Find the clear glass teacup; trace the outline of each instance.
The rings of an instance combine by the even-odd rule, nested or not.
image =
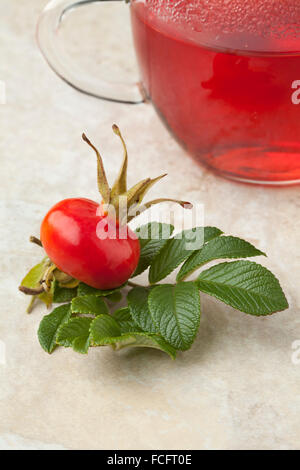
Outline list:
[[[51,67],[64,79],[76,88],[97,97],[128,103],[139,103],[144,101],[145,95],[151,101],[169,129],[196,161],[226,177],[241,181],[266,184],[287,184],[300,183],[300,0],[131,0],[129,7],[134,41],[140,71],[141,85],[127,83],[116,85],[98,77],[78,76],[56,46],[55,33],[67,11],[96,1],[54,0],[48,4],[40,19],[38,27],[38,40],[43,53]]]

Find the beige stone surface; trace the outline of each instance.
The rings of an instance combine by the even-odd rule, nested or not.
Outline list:
[[[197,166],[172,139],[150,105],[128,106],[96,100],[75,91],[60,80],[47,66],[35,43],[35,24],[45,1],[33,0],[0,0],[0,79],[6,83],[6,105],[0,105],[1,214],[0,241],[0,291],[1,301],[0,330],[1,350],[0,375],[0,448],[73,449],[300,449],[300,364],[296,365],[297,354],[291,345],[300,338],[300,297],[299,282],[300,206],[299,187],[273,189],[236,184],[219,178]],[[44,308],[37,308],[29,317],[24,314],[27,299],[16,290],[21,277],[31,265],[41,257],[39,248],[27,243],[29,234],[38,234],[41,217],[52,204],[64,197],[75,196],[97,198],[94,158],[79,137],[83,129],[101,147],[110,177],[115,176],[120,160],[120,144],[110,131],[112,122],[117,122],[124,132],[130,152],[131,183],[141,177],[168,172],[163,193],[204,204],[206,223],[218,226],[228,233],[247,238],[270,256],[262,262],[278,275],[290,303],[290,310],[267,318],[255,318],[245,315],[203,295],[201,328],[193,348],[173,361],[158,351],[134,350],[117,354],[106,348],[94,350],[85,357],[68,350],[57,350],[50,357],[40,348],[36,333]],[[94,13],[91,24],[79,24],[75,34],[65,28],[72,55],[81,61],[79,37],[88,39],[93,35],[93,44],[103,48],[106,37],[126,23],[126,13],[123,8],[118,15],[105,12],[105,25],[100,26]],[[116,63],[127,65],[126,42],[122,41],[124,51],[114,46],[112,54]],[[97,67],[84,55],[82,66]],[[161,185],[151,191],[154,197],[160,194]]]

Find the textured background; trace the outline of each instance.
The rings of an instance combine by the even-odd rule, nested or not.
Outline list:
[[[6,348],[6,364],[0,364],[0,448],[161,449],[299,449],[300,421],[300,366],[292,363],[292,342],[300,340],[299,247],[300,238],[299,213],[299,187],[269,189],[236,184],[219,178],[194,164],[168,133],[150,105],[128,106],[99,101],[81,94],[66,85],[47,66],[36,45],[34,35],[38,16],[46,2],[38,0],[0,0],[0,79],[6,83],[7,103],[0,106],[1,213],[0,246],[1,303],[0,338]],[[120,144],[111,131],[111,124],[117,121],[127,141],[130,154],[131,183],[146,176],[168,173],[163,191],[162,184],[151,191],[154,198],[161,193],[204,204],[206,223],[218,226],[228,233],[247,238],[270,256],[263,263],[274,271],[280,279],[291,306],[289,311],[266,318],[254,318],[235,311],[206,296],[202,297],[202,325],[194,346],[174,362],[158,351],[138,350],[117,354],[105,349],[95,349],[87,356],[79,356],[66,348],[48,356],[38,345],[36,331],[44,309],[38,307],[29,317],[24,314],[27,299],[17,291],[18,282],[27,269],[42,256],[38,248],[26,242],[30,234],[38,235],[40,220],[47,209],[61,198],[72,196],[96,197],[95,160],[80,138],[83,129],[100,146],[111,178],[116,174],[121,157]],[[75,31],[68,22],[63,32],[69,51],[81,66],[96,74],[100,63],[111,57],[129,76],[131,68],[130,44],[122,32],[127,21],[126,8],[115,6],[110,10],[105,9],[102,23],[99,10],[82,12],[84,23],[74,16]],[[94,62],[93,55],[99,46],[106,51]]]

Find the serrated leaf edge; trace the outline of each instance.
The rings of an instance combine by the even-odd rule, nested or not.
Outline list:
[[[185,256],[176,263],[162,278],[154,280],[151,279],[151,269],[152,265],[159,256],[160,255],[162,250],[166,247],[167,243],[169,242],[171,243],[174,239],[176,240],[178,236],[187,231],[191,230],[195,230],[199,228],[203,229],[204,230],[207,228],[212,228],[216,229],[219,233],[218,233],[213,237],[211,239],[207,240],[207,242],[209,241],[222,235],[223,233],[221,230],[216,227],[210,226],[205,226],[203,227],[193,227],[192,229],[188,229],[180,232],[176,234],[171,238],[169,238],[160,251],[154,258],[150,266],[149,273],[148,277],[150,285],[153,285],[160,281],[164,279],[176,269],[177,269],[180,264],[187,259]],[[191,250],[191,252],[190,257],[195,251],[197,250]],[[206,242],[204,242],[203,247],[204,245]]]
[[[57,307],[51,312],[43,317],[39,325],[38,332],[37,330],[37,334],[39,341],[39,342],[43,350],[49,354],[50,354],[53,352],[57,345],[56,340],[58,332],[61,326],[62,326],[70,320],[71,312],[71,307],[69,303],[69,310],[70,311],[65,314],[65,317],[68,317],[59,327],[56,331],[52,338],[51,343],[54,343],[52,349],[49,350],[44,347],[41,341],[40,332],[41,325],[43,321],[46,317],[48,317],[57,309],[61,307]],[[64,305],[68,305],[68,304],[66,304]]]
[[[107,309],[107,313],[105,314],[109,314],[109,310],[108,307],[106,303],[102,298],[104,296],[99,296],[92,294],[88,294],[83,296],[78,296],[74,297],[71,301],[71,312],[74,314],[88,315],[92,315],[96,317],[105,313],[101,313],[97,315],[96,316],[95,312],[90,311],[86,312],[82,312],[73,310],[73,300],[80,298],[89,297],[91,297],[100,298],[103,302]]]
[[[83,352],[74,349],[74,343],[79,336],[75,338],[71,341],[65,340],[60,342],[59,339],[59,335],[61,330],[71,322],[77,321],[81,319],[82,318],[88,318],[86,317],[70,317],[68,321],[64,323],[58,328],[56,336],[56,343],[59,347],[60,346],[67,348],[71,348],[70,347],[76,352],[82,354],[87,354],[90,346],[90,333],[87,339],[89,343],[89,345],[87,351]]]
[[[132,312],[132,307],[131,303],[128,299],[128,298],[130,294],[134,289],[138,289],[142,288],[143,289],[148,290],[147,303],[147,308],[150,316],[156,329],[156,331],[151,331],[147,332],[150,334],[154,334],[159,332],[159,329],[153,320],[152,316],[150,312],[148,303],[149,295],[151,291],[154,287],[150,288],[145,287],[141,286],[136,286],[128,292],[127,297],[128,309],[129,307],[130,314],[133,320],[142,331],[146,331],[145,330],[138,320],[135,317]]]
[[[176,347],[171,344],[172,347],[178,350],[183,351],[189,350],[193,344],[197,335],[199,329],[201,318],[201,302],[200,293],[198,288],[193,281],[190,281],[186,282],[181,284],[185,283],[184,284],[190,283],[188,284],[194,284],[197,289],[199,302],[198,300],[199,314],[199,316],[194,335],[193,334],[192,340],[187,348],[180,348]],[[161,332],[158,324],[155,320],[151,313],[150,303],[151,301],[150,294],[152,294],[154,290],[165,286],[175,287],[177,285],[182,283],[178,283],[176,284],[164,284],[156,286],[149,294],[148,297],[148,306],[151,317],[159,333],[166,342],[170,344],[168,339],[165,338]],[[180,330],[179,325],[178,327],[177,315],[176,318],[176,323],[179,330]]]
[[[102,344],[95,343],[93,339],[92,331],[92,324],[100,317],[96,317],[91,323],[90,328],[90,347],[99,347],[109,345],[113,346],[113,349],[118,350],[122,349],[126,347],[146,347],[153,348],[153,346],[135,344],[135,339],[133,335],[139,336],[147,338],[150,338],[157,343],[159,347],[153,349],[158,349],[162,351],[167,353],[174,360],[177,352],[174,353],[174,357],[167,351],[161,347],[154,337],[158,335],[145,332],[133,332],[121,334],[120,336],[114,337],[103,337]],[[118,341],[125,341],[131,339],[133,340],[132,344],[118,345]],[[175,347],[171,345],[169,346],[176,351]],[[164,338],[161,339],[167,342]],[[118,323],[117,320],[114,321]]]
[[[286,307],[282,308],[282,309],[263,314],[255,313],[250,313],[232,306],[229,302],[227,302],[222,299],[217,295],[214,295],[204,291],[198,285],[198,280],[204,282],[213,284],[213,282],[211,281],[203,280],[200,278],[201,274],[207,272],[215,267],[215,266],[232,264],[238,261],[220,263],[205,270],[201,272],[198,278],[195,282],[197,287],[200,291],[217,299],[227,305],[228,305],[235,310],[236,310],[249,315],[253,315],[257,317],[264,317],[272,315],[276,313],[281,312],[289,308],[289,305],[285,295],[278,278],[267,268],[264,266],[258,263],[252,262],[254,261],[240,260],[242,261],[250,263],[248,264],[256,265],[265,269],[277,280],[280,290],[286,302]]]
[[[219,236],[215,237],[204,244],[202,248],[193,252],[190,257],[186,259],[179,272],[176,277],[176,282],[180,282],[184,281],[187,277],[191,275],[200,268],[210,262],[220,259],[243,259],[258,256],[267,256],[265,253],[258,249],[248,241],[236,236],[224,235],[226,236]],[[219,239],[224,238],[230,238],[244,242],[250,245],[252,249],[253,248],[260,252],[256,254],[243,257],[239,256],[233,256],[227,255],[227,256],[223,258],[218,258],[220,257],[209,259],[209,260],[199,264],[192,270],[188,272],[181,277],[180,276],[181,271],[188,262],[198,251],[202,251],[205,245],[209,244],[212,241],[216,239],[217,238]]]
[[[119,291],[125,287],[126,287],[127,283],[127,280],[125,283],[118,287],[114,289],[108,290],[110,289],[101,291],[100,289],[96,289],[96,292],[88,294],[79,294],[78,296],[82,297],[88,295],[92,295],[98,297],[106,297],[114,293]],[[80,282],[78,286],[78,293],[80,290],[80,284],[84,284],[86,283]],[[88,287],[92,289],[94,289],[93,287],[89,286],[86,284]]]
[[[157,222],[156,223],[163,225],[163,224],[171,226],[170,227],[170,234],[169,238],[165,239],[165,243],[163,244],[155,255],[155,256],[152,261],[153,262],[156,257],[159,256],[159,255],[161,251],[169,240],[171,239],[171,235],[172,236],[175,229],[175,228],[172,224],[168,224]],[[152,263],[149,264],[149,265],[145,267],[142,271],[138,272],[138,274],[135,274],[135,271],[131,277],[132,278],[133,278],[143,273],[150,267]],[[137,230],[142,228],[144,226],[151,224],[151,221],[149,224],[145,224],[139,227],[135,230],[135,234]],[[149,239],[149,241],[153,240],[154,239]],[[157,240],[161,240],[163,239],[159,239]],[[138,234],[137,235],[138,237]]]

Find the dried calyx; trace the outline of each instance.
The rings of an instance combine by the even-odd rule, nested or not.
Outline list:
[[[31,312],[35,299],[40,296],[47,294],[51,299],[52,293],[53,281],[55,281],[62,287],[72,288],[77,286],[80,282],[67,274],[59,270],[53,262],[47,257],[45,257],[40,265],[41,267],[39,279],[36,279],[36,286],[32,287],[28,287],[22,284],[19,286],[19,290],[23,293],[32,296],[32,299],[27,309],[27,313]],[[42,247],[42,243],[37,237],[31,236],[29,241],[41,247]],[[49,305],[51,302],[49,300]]]
[[[121,140],[124,151],[124,155],[123,162],[116,180],[112,187],[109,186],[101,156],[97,149],[83,133],[82,136],[83,140],[95,151],[97,158],[97,172],[98,188],[102,198],[102,202],[105,206],[108,214],[112,208],[116,217],[124,223],[130,222],[135,217],[154,205],[164,202],[172,202],[180,204],[184,208],[192,208],[191,203],[174,199],[166,198],[160,198],[141,204],[148,190],[157,182],[167,175],[163,174],[155,178],[146,178],[136,184],[127,190],[127,178],[128,154],[126,145],[118,126],[114,124],[112,128],[114,132]]]

